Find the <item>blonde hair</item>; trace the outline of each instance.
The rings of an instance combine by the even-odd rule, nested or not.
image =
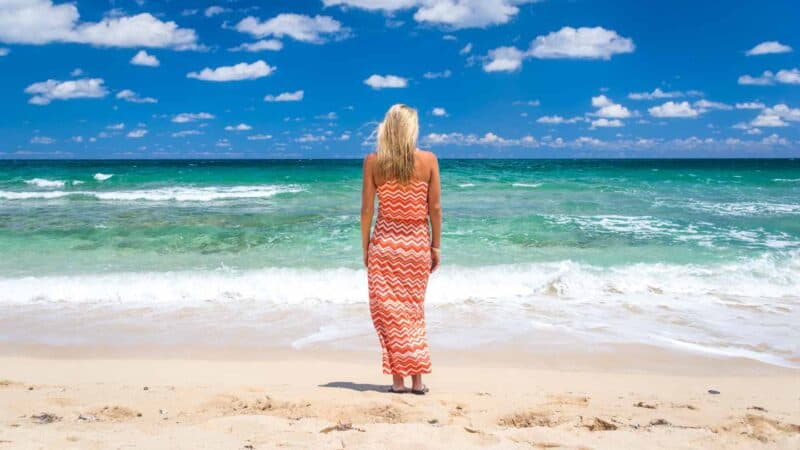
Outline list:
[[[413,177],[419,128],[417,110],[403,104],[395,104],[387,112],[383,121],[378,127],[377,146],[377,166],[381,175],[388,180],[394,180],[406,185]]]

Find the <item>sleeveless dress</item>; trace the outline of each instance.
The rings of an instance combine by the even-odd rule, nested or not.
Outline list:
[[[428,182],[413,179],[405,186],[395,181],[387,181],[377,188],[379,206],[376,223],[368,251],[368,282],[371,316],[382,347],[382,364],[384,373],[404,376],[428,373],[432,370],[425,329],[424,302],[426,289],[431,267],[430,238],[428,223]]]

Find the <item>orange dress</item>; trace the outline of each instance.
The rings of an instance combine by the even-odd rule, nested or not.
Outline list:
[[[430,373],[431,369],[430,355],[425,330],[424,299],[431,267],[430,234],[428,224],[428,182],[413,179],[406,187],[395,181],[388,181],[378,187],[377,192],[379,205],[377,219],[368,250],[368,282],[371,316],[381,344],[383,373],[403,376]]]

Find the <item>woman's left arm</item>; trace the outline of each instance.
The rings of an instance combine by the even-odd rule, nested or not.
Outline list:
[[[371,226],[374,213],[374,203],[376,192],[376,187],[374,181],[372,168],[374,161],[374,154],[369,154],[364,158],[363,169],[362,203],[361,208],[361,232],[363,257],[364,265],[368,266],[368,253],[371,231]]]

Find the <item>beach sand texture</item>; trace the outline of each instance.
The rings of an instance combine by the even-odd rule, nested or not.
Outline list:
[[[451,448],[788,448],[800,448],[800,380],[796,371],[727,360],[718,371],[715,360],[674,360],[676,366],[694,367],[677,373],[658,373],[621,367],[567,370],[528,367],[488,367],[477,359],[439,365],[426,381],[433,390],[426,396],[385,394],[387,378],[378,372],[376,362],[331,355],[256,361],[163,359],[71,359],[4,357],[0,360],[0,448],[58,448],[103,449],[112,448],[185,449],[358,448],[366,449]]]

